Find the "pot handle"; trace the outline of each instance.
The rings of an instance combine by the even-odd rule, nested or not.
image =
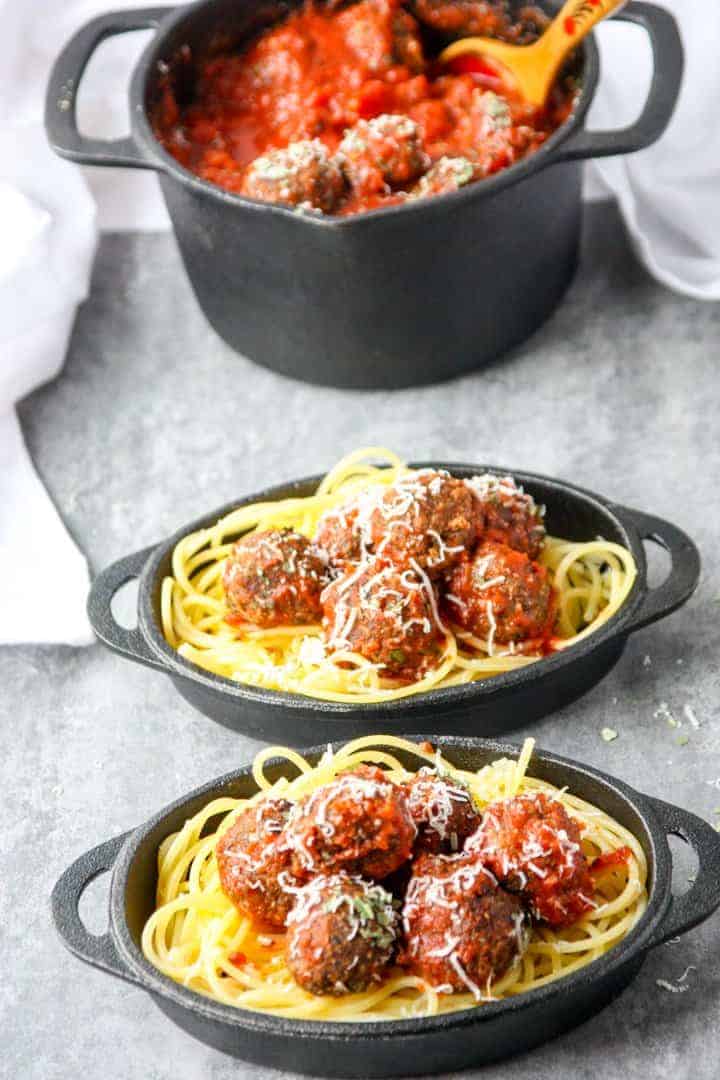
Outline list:
[[[631,508],[615,507],[618,516],[627,518],[637,529],[642,539],[652,541],[666,550],[671,557],[671,568],[665,581],[655,589],[649,590],[638,611],[630,622],[629,632],[633,632],[668,615],[684,604],[694,592],[699,580],[701,563],[699,551],[690,537],[676,526],[664,520]]]
[[[645,796],[666,833],[680,838],[690,845],[698,858],[698,871],[692,886],[685,894],[673,897],[667,915],[649,943],[649,947],[655,947],[691,929],[705,920],[720,907],[720,833],[711,825],[693,813],[653,797]]]
[[[92,583],[87,602],[87,613],[94,633],[102,643],[125,658],[164,672],[166,668],[150,650],[139,628],[129,629],[120,625],[113,616],[111,605],[116,592],[126,583],[140,576],[145,563],[154,550],[152,546],[120,559],[101,572]]]
[[[99,935],[91,934],[82,923],[79,913],[79,902],[84,891],[90,883],[100,875],[112,869],[121,848],[131,832],[127,832],[103,843],[82,855],[66,869],[54,886],[51,897],[52,914],[55,927],[67,948],[81,960],[131,983],[142,985],[131,973],[121,961],[109,932]]]
[[[45,106],[45,127],[50,146],[61,156],[82,164],[119,166],[154,169],[158,166],[143,156],[131,135],[113,140],[85,137],[78,129],[76,112],[77,96],[83,73],[92,55],[101,42],[108,37],[135,30],[156,28],[164,17],[175,9],[165,6],[113,12],[102,15],[85,24],[66,44],[54,64],[47,87]]]
[[[595,132],[582,129],[558,149],[556,160],[576,160],[631,153],[651,145],[662,135],[672,116],[680,90],[684,65],[683,48],[676,20],[669,12],[652,4],[632,0],[626,7],[615,15],[615,19],[634,23],[642,27],[648,34],[653,54],[653,76],[647,99],[640,115],[634,123],[623,129]]]

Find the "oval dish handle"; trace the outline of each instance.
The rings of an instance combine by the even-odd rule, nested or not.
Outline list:
[[[78,129],[76,112],[77,96],[84,71],[91,57],[102,41],[111,36],[136,30],[156,28],[164,18],[174,10],[170,7],[152,7],[140,9],[112,12],[101,15],[84,25],[64,46],[53,67],[46,91],[45,112],[45,129],[50,146],[61,156],[82,164],[105,165],[155,169],[159,167],[143,156],[131,135],[119,139],[109,140],[84,136]]]
[[[634,123],[622,129],[607,131],[590,131],[583,129],[568,138],[567,143],[559,148],[556,160],[580,160],[635,152],[656,142],[666,129],[672,117],[681,87],[684,64],[683,48],[676,20],[670,12],[651,4],[635,0],[613,16],[614,20],[631,22],[642,27],[649,36],[653,57],[653,76],[647,99],[640,115]]]
[[[629,519],[638,531],[642,539],[652,541],[666,550],[671,557],[671,566],[668,576],[662,584],[648,592],[630,624],[629,633],[669,615],[684,604],[694,592],[699,580],[701,563],[699,551],[690,537],[676,526],[664,520],[631,508],[614,507],[619,516]]]
[[[91,882],[101,874],[112,869],[120,850],[130,833],[126,832],[103,843],[82,855],[66,869],[54,886],[51,898],[53,920],[57,931],[68,949],[81,960],[136,985],[143,985],[125,967],[119,957],[109,932],[99,935],[91,934],[81,921],[78,905],[83,892]]]
[[[147,559],[154,550],[153,546],[118,560],[100,573],[92,583],[87,603],[88,616],[94,632],[102,643],[125,658],[164,672],[166,668],[152,653],[138,628],[129,629],[120,625],[113,616],[111,606],[114,595],[127,582],[139,576]]]
[[[691,846],[698,859],[697,877],[688,892],[680,896],[673,897],[669,910],[661,926],[649,943],[649,947],[654,947],[691,929],[705,920],[720,907],[720,834],[711,825],[695,814],[656,798],[645,796],[667,834],[678,836]]]

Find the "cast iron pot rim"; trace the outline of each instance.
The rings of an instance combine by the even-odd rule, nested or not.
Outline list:
[[[252,199],[226,190],[201,178],[183,166],[164,148],[155,135],[148,117],[146,105],[146,90],[157,61],[161,58],[166,39],[186,19],[202,8],[211,8],[217,0],[193,0],[195,2],[168,9],[168,15],[162,19],[153,38],[147,45],[135,67],[130,87],[130,111],[132,132],[155,166],[198,194],[206,195],[232,208],[243,208],[257,214],[273,215],[327,229],[353,229],[365,223],[371,224],[397,214],[442,213],[443,208],[481,197],[488,197],[528,177],[553,163],[554,151],[575,132],[585,117],[594,96],[599,76],[599,56],[593,33],[589,34],[581,44],[582,68],[579,90],[569,116],[536,151],[492,176],[454,191],[402,204],[343,217],[303,212],[277,204]]]
[[[209,526],[232,510],[255,502],[287,497],[287,488],[303,485],[317,486],[325,474],[314,475],[274,485],[210,512],[182,527],[152,550],[141,573],[138,591],[138,627],[149,648],[171,674],[200,684],[215,694],[289,710],[313,710],[328,715],[345,715],[362,711],[368,721],[406,722],[409,713],[437,705],[439,715],[445,709],[480,698],[486,698],[544,678],[563,668],[574,664],[609,641],[622,635],[647,594],[646,559],[641,538],[630,518],[619,506],[590,491],[564,481],[543,475],[489,465],[473,465],[465,463],[423,462],[409,464],[414,468],[433,467],[463,476],[486,472],[513,476],[522,484],[538,482],[572,494],[612,517],[636,563],[637,575],[629,594],[619,611],[594,632],[574,645],[542,658],[535,663],[482,680],[461,685],[430,690],[398,700],[369,703],[334,702],[292,692],[252,686],[208,671],[181,656],[165,639],[154,613],[152,597],[161,562],[180,540],[192,532]]]
[[[452,1013],[403,1020],[348,1022],[287,1018],[226,1005],[178,984],[155,968],[144,956],[130,934],[124,912],[128,873],[139,848],[147,834],[158,827],[166,817],[192,800],[215,793],[237,778],[251,776],[251,763],[208,782],[171,803],[129,834],[116,859],[110,887],[110,933],[131,973],[148,990],[208,1020],[261,1033],[311,1040],[360,1040],[372,1037],[409,1037],[489,1022],[503,1014],[516,1014],[529,1007],[551,1001],[588,982],[598,982],[648,948],[671,903],[672,863],[666,836],[646,798],[624,782],[590,766],[535,748],[528,772],[531,776],[533,761],[547,762],[588,776],[628,804],[644,825],[650,848],[648,906],[629,934],[599,958],[581,969],[532,991]],[[494,755],[518,757],[519,745],[480,738],[408,735],[407,740],[421,742],[428,738],[436,745],[452,750],[489,751]],[[303,750],[303,757],[318,757],[327,749],[326,745]],[[264,764],[269,767],[283,763],[284,759],[276,756]]]

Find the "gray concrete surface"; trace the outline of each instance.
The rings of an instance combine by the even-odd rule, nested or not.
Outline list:
[[[541,744],[616,773],[631,784],[720,822],[719,602],[718,505],[720,386],[720,308],[676,297],[650,280],[634,259],[614,209],[604,205],[588,211],[582,270],[564,306],[547,326],[511,358],[487,371],[440,387],[391,394],[335,392],[286,381],[231,354],[208,328],[192,297],[170,235],[106,236],[99,249],[91,297],[80,312],[62,377],[24,402],[19,412],[36,465],[94,568],[162,537],[199,512],[277,479],[325,468],[344,452],[361,444],[385,443],[408,455],[485,460],[556,474],[676,521],[697,539],[705,561],[702,582],[693,602],[676,615],[635,636],[615,671],[585,699],[531,729]],[[0,982],[3,1041],[0,1074],[20,1080],[186,1080],[264,1075],[200,1045],[174,1027],[140,991],[84,966],[64,951],[50,924],[47,896],[56,877],[77,854],[138,822],[197,783],[249,759],[257,745],[217,727],[176,698],[163,677],[95,648],[22,647],[0,650],[4,825],[0,925],[4,974]],[[485,1080],[614,1080],[715,1080],[720,1074],[720,915],[651,955],[635,984],[596,1020],[527,1056],[482,1071]],[[85,904],[91,927],[103,929],[103,878]],[[684,724],[677,730],[655,714],[663,701]],[[656,980],[676,982],[689,966],[684,993],[668,993]],[[604,724],[618,729],[619,738],[608,745],[599,736]],[[680,859],[679,885],[687,888],[688,859]],[[683,716],[687,704],[702,725],[696,731]]]

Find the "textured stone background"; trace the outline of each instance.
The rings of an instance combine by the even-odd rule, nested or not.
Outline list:
[[[283,379],[231,354],[204,322],[183,273],[172,236],[107,235],[99,249],[91,298],[79,314],[66,368],[60,378],[22,403],[21,420],[35,464],[94,568],[159,539],[202,511],[276,480],[325,469],[347,450],[368,443],[386,443],[407,456],[486,461],[555,474],[675,521],[697,539],[705,566],[697,595],[681,612],[637,635],[614,672],[583,700],[531,729],[542,745],[609,770],[642,790],[679,803],[710,820],[720,821],[719,623],[720,561],[717,554],[720,390],[720,308],[676,297],[649,279],[636,262],[614,210],[606,204],[588,210],[582,269],[564,305],[546,327],[514,355],[484,372],[438,387],[394,393],[357,394],[310,387]],[[176,697],[163,677],[95,648],[25,647],[0,650],[4,823],[0,926],[4,975],[0,983],[3,1039],[0,1074],[24,1080],[190,1080],[262,1075],[191,1040],[161,1015],[142,992],[86,967],[65,952],[51,927],[47,899],[56,877],[82,850],[135,825],[189,788],[250,758],[256,745],[214,725]],[[588,1080],[599,1075],[626,1080],[716,1080],[720,1055],[720,914],[679,941],[656,950],[632,987],[597,1019],[534,1053],[483,1071],[484,1080]],[[103,878],[83,903],[92,929],[103,930]],[[654,714],[663,701],[684,724],[677,730]],[[676,982],[689,966],[684,993],[668,993],[655,980]],[[606,724],[619,730],[618,740],[606,745],[598,732]],[[681,857],[678,884],[686,888],[692,860]],[[688,703],[702,725],[695,731],[682,716]]]

